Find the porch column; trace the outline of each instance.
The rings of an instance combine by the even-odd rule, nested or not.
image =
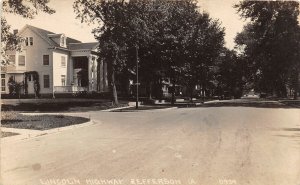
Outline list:
[[[88,58],[88,75],[89,83],[89,87],[88,91],[95,91],[95,88],[97,84],[96,83],[97,81],[95,77],[95,71],[96,71],[95,67],[96,63],[95,65],[96,60],[95,62],[96,57],[92,55],[89,55]]]
[[[104,92],[104,82],[105,84],[104,80],[103,76],[104,77],[103,73],[104,75],[103,66],[103,60],[101,60],[100,65],[99,67],[98,65],[99,73],[99,78],[98,76],[99,81],[98,84],[99,82],[98,86],[99,84],[100,90],[99,88],[100,92]]]
[[[92,57],[90,54],[88,57],[87,55],[88,61],[88,83],[89,81],[88,86],[88,91],[91,91],[92,89],[92,70],[91,72],[92,68]]]
[[[74,70],[73,57],[70,56],[68,68],[68,72],[67,75],[68,73],[67,78],[67,84],[70,85],[73,83],[74,83]]]

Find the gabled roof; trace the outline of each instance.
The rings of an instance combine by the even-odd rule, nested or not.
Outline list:
[[[97,48],[98,44],[98,42],[92,42],[88,43],[70,43],[68,49],[71,50],[93,50]]]
[[[56,35],[56,33],[50,31],[35,27],[30,25],[26,25],[20,32],[19,34],[21,34],[23,30],[25,30],[26,27],[30,29],[42,38],[52,46],[55,47],[60,47],[59,44],[58,44],[49,37],[49,35]],[[81,41],[71,38],[67,37],[67,44],[72,43],[81,43]]]

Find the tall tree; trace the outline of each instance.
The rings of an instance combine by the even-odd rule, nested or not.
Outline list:
[[[10,0],[3,0],[2,3],[2,10],[3,12],[1,18],[1,65],[5,65],[5,64],[9,63],[9,59],[5,53],[9,50],[21,50],[21,46],[20,43],[22,42],[22,38],[13,33],[11,33],[9,24],[6,20],[5,15],[8,14],[12,14],[20,16],[24,18],[31,19],[32,19],[40,12],[51,14],[55,13],[55,10],[51,8],[48,6],[49,0],[16,0],[18,1]]]
[[[286,86],[292,73],[299,74],[299,61],[300,57],[299,32],[298,18],[299,12],[299,3],[295,1],[243,1],[236,5],[235,6],[241,17],[251,20],[249,24],[245,26],[244,31],[238,34],[236,38],[236,43],[243,48],[243,53],[246,57],[253,71],[255,88],[259,91],[266,92],[270,94],[274,94],[280,97],[286,97]]]
[[[118,103],[116,84],[116,73],[121,71],[125,67],[133,67],[137,59],[138,61],[138,52],[143,45],[146,45],[147,41],[151,38],[149,27],[150,23],[147,24],[147,20],[150,15],[148,8],[149,3],[144,3],[147,1],[131,1],[127,2],[123,1],[107,1],[101,0],[97,1],[89,0],[78,0],[74,2],[74,9],[78,16],[77,17],[88,23],[95,22],[99,25],[93,32],[100,43],[99,49],[101,58],[108,61],[109,82],[111,88],[113,103],[117,105]]]
[[[139,60],[139,67],[141,71],[141,80],[147,85],[150,98],[153,82],[164,77],[170,78],[173,85],[172,94],[172,103],[174,103],[175,97],[175,84],[180,83],[179,79],[182,79],[186,66],[189,62],[184,61],[200,61],[208,65],[218,55],[218,51],[223,45],[224,30],[220,27],[218,22],[211,20],[207,14],[201,14],[198,10],[196,1],[192,0],[173,1],[155,0],[144,0],[140,1],[134,0],[127,1],[89,0],[76,0],[74,4],[75,12],[82,21],[95,23],[99,26],[93,31],[100,44],[99,50],[103,59],[109,62],[110,79],[114,79],[116,74],[127,69],[135,72],[136,66],[136,61]],[[114,81],[110,80],[113,100],[117,105],[117,95]],[[192,71],[196,75],[199,71]],[[190,55],[194,55],[194,57],[187,57]],[[193,65],[190,69],[194,70]]]
[[[219,22],[210,18],[209,15],[205,13],[201,14],[198,13],[194,19],[195,22],[192,24],[188,32],[184,46],[185,46],[185,66],[184,71],[186,78],[183,79],[187,84],[192,99],[193,91],[195,85],[200,84],[202,90],[202,94],[204,97],[205,91],[209,84],[212,79],[212,74],[213,66],[215,66],[217,61],[224,46],[224,28],[221,27]]]
[[[217,63],[217,69],[218,67],[217,73],[218,91],[219,89],[218,95],[220,95],[227,94],[228,96],[237,98],[241,97],[243,91],[246,86],[246,82],[245,77],[247,77],[247,67],[243,66],[245,65],[243,58],[239,57],[236,52],[236,51],[224,48],[224,50]]]

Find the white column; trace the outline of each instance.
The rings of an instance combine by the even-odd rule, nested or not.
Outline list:
[[[70,71],[66,74],[68,74],[67,80],[69,81],[67,81],[68,85],[71,85],[73,81],[74,84],[74,70],[73,57],[70,56],[69,61],[68,70]]]
[[[92,91],[93,90],[92,87],[92,57],[90,54],[88,57],[88,80],[89,82],[88,91]]]

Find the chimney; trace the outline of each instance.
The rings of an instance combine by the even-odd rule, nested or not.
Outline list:
[[[13,34],[16,34],[14,35],[18,34],[18,29],[14,29],[16,30],[13,30]]]

